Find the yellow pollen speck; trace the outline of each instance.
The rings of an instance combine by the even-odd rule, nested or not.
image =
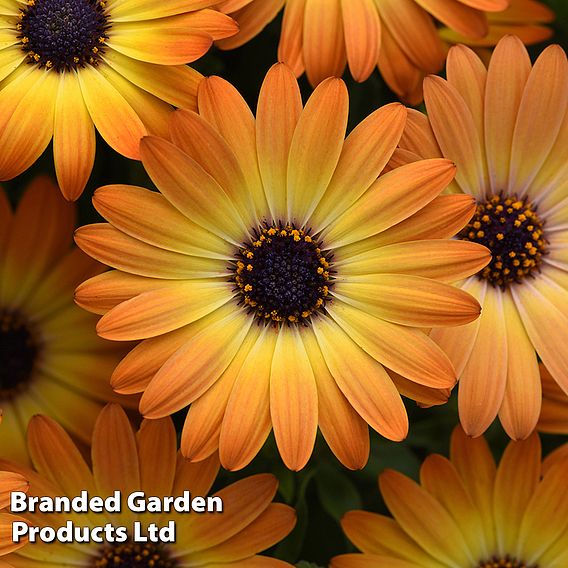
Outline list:
[[[503,240],[504,238],[504,234],[502,233],[498,233],[496,236],[497,239],[499,240]]]

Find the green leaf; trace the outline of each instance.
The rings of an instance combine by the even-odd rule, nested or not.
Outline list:
[[[316,479],[316,486],[320,501],[325,511],[335,519],[339,521],[347,511],[362,508],[362,501],[356,487],[346,475],[338,469],[331,466],[325,463],[319,470]]]

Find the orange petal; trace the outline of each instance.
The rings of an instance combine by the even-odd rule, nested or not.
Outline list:
[[[329,307],[330,314],[356,343],[378,361],[394,371],[409,379],[421,384],[435,388],[450,388],[455,384],[456,378],[454,369],[445,353],[425,334],[417,329],[400,326],[375,317],[362,310],[353,307],[343,302],[335,301]]]
[[[322,434],[332,451],[345,467],[353,470],[362,469],[366,464],[369,458],[370,444],[367,424],[354,409],[338,387],[326,364],[324,356],[320,349],[315,336],[312,332],[307,332],[302,337],[313,371],[317,386],[318,408],[318,421]]]
[[[345,69],[346,61],[346,56],[344,34],[340,0],[306,0],[305,4],[303,26],[303,54],[306,71],[309,82],[314,88],[327,77],[341,77]]]
[[[288,219],[295,222],[297,226],[304,226],[324,193],[332,177],[340,156],[346,132],[348,113],[348,93],[343,81],[336,79],[328,79],[318,86],[308,101],[300,117],[291,142],[288,161],[287,180],[287,195]]]
[[[335,170],[323,197],[319,203],[312,219],[315,226],[323,228],[360,198],[378,177],[390,158],[396,147],[404,130],[407,111],[402,104],[392,103],[379,108],[354,128],[345,141]]]
[[[255,457],[267,438],[272,426],[270,415],[270,373],[277,337],[276,331],[267,325],[256,340],[255,344],[250,350],[239,371],[229,398],[221,430],[219,445],[220,459],[224,467],[230,470],[242,469]]]
[[[443,159],[431,159],[408,164],[381,176],[361,198],[325,231],[323,237],[327,245],[336,248],[377,234],[408,218],[434,199],[448,185],[455,175],[456,167],[451,161]]]
[[[243,342],[252,320],[230,303],[207,316],[209,324],[174,353],[158,371],[146,389],[140,403],[140,411],[147,418],[161,418],[179,410],[200,396],[217,380],[228,366]]]
[[[283,326],[279,331],[273,357],[270,378],[270,412],[277,446],[284,462],[288,468],[298,471],[304,467],[312,453],[316,437],[318,421],[318,400],[316,384],[312,368],[299,331],[296,327]]]
[[[147,134],[146,129],[138,116],[122,95],[108,81],[94,66],[85,66],[78,75],[80,85],[84,100],[90,115],[98,131],[108,144],[118,152],[132,159],[139,159],[139,145],[141,138]]]
[[[377,64],[378,60],[380,45],[381,25],[376,4],[371,0],[341,0],[346,52],[350,71],[354,79],[359,82],[363,82],[370,76]]]
[[[278,60],[283,62],[290,67],[297,78],[303,74],[305,69],[303,51],[304,16],[305,12],[306,0],[286,0],[282,24],[282,28],[278,50]]]
[[[90,176],[95,156],[95,133],[94,126],[84,102],[77,76],[72,73],[61,73],[59,87],[55,108],[53,146],[55,166],[59,185],[64,196],[71,201],[77,199],[82,192]]]
[[[418,484],[400,473],[388,469],[378,478],[383,497],[391,513],[403,529],[425,550],[435,558],[449,565],[465,566],[474,564],[478,559],[473,558],[459,527],[440,503]]]
[[[381,364],[364,352],[347,334],[338,324],[326,317],[315,321],[314,329],[320,348],[330,372],[348,401],[368,424],[386,438],[399,441],[406,437],[408,430],[408,420],[404,406],[397,390]],[[350,364],[346,365],[347,360]]]
[[[178,329],[211,313],[229,301],[232,296],[232,284],[219,280],[211,280],[182,281],[178,286],[152,289],[123,302],[104,315],[97,325],[97,332],[101,337],[116,341],[145,339]]]
[[[275,64],[268,72],[261,88],[257,109],[256,135],[259,166],[270,210],[274,219],[284,219],[287,214],[287,207],[286,203],[288,158],[294,133],[303,108],[301,95],[297,81],[289,68],[282,64]]]
[[[417,3],[420,5],[439,21],[468,38],[481,38],[485,36],[489,29],[486,15],[477,6],[473,7],[465,5],[467,3],[453,0],[417,0]]]

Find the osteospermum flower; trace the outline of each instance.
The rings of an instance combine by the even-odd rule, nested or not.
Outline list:
[[[147,418],[160,418],[192,404],[183,432],[182,451],[193,460],[204,459],[219,447],[222,464],[229,469],[244,467],[258,452],[272,428],[284,462],[293,470],[303,467],[312,452],[318,424],[334,452],[349,467],[363,467],[369,453],[367,423],[389,439],[404,439],[409,424],[399,391],[417,398],[432,397],[427,388],[450,388],[456,376],[444,352],[417,327],[464,324],[478,317],[478,302],[447,283],[478,270],[488,262],[488,250],[477,244],[445,240],[462,227],[473,211],[471,197],[438,197],[454,176],[454,164],[447,160],[427,160],[377,178],[395,148],[405,124],[406,110],[400,103],[381,108],[364,121],[345,139],[349,97],[341,79],[329,79],[316,90],[303,110],[296,78],[282,63],[271,69],[261,91],[257,120],[235,89],[216,76],[201,83],[198,100],[200,114],[177,111],[171,121],[172,142],[152,136],[142,139],[141,160],[161,194],[131,186],[108,186],[97,190],[93,204],[109,222],[80,228],[75,240],[87,253],[117,269],[78,287],[77,303],[104,316],[96,327],[101,336],[115,340],[144,339],[113,373],[112,386],[120,393],[144,392],[139,409]],[[402,376],[391,381],[385,366]]]
[[[27,480],[18,473],[0,471],[0,557],[10,553],[20,548],[26,544],[26,539],[19,543],[12,542],[12,524],[16,521],[25,521],[22,517],[16,516],[4,511],[10,505],[10,496],[13,491],[27,492],[29,487]],[[7,566],[0,561],[0,566]]]
[[[313,87],[329,76],[342,76],[347,64],[355,81],[365,81],[377,66],[390,88],[407,103],[416,104],[422,102],[422,81],[424,74],[436,73],[442,69],[445,61],[445,46],[435,24],[436,19],[445,26],[441,36],[451,43],[465,37],[464,43],[470,42],[493,46],[506,33],[510,33],[511,29],[520,30],[522,39],[529,43],[541,42],[553,32],[539,24],[553,20],[552,10],[533,0],[225,0],[218,7],[239,21],[240,29],[239,34],[217,42],[222,49],[231,49],[245,43],[263,29],[285,5],[278,58],[291,66],[298,77],[305,72]]]
[[[542,384],[542,407],[537,426],[538,430],[542,432],[561,434],[568,434],[568,395],[559,386],[545,366],[541,364],[539,365]]]
[[[198,464],[192,464],[182,458],[177,450],[176,431],[170,418],[143,422],[139,430],[134,432],[123,410],[117,405],[108,405],[101,413],[97,421],[92,440],[92,468],[87,465],[78,449],[61,426],[47,417],[37,416],[31,420],[28,435],[28,446],[36,471],[1,462],[3,467],[24,474],[30,481],[29,496],[66,496],[73,498],[86,489],[90,496],[106,497],[119,490],[122,496],[121,512],[71,516],[64,514],[26,513],[22,515],[33,526],[50,526],[57,529],[69,520],[80,527],[125,526],[132,536],[132,523],[139,521],[145,528],[150,522],[162,527],[172,520],[176,526],[176,543],[158,545],[131,542],[98,544],[92,541],[85,544],[32,543],[5,559],[16,568],[57,568],[68,567],[101,568],[115,566],[138,568],[179,568],[200,566],[206,568],[291,568],[290,564],[257,554],[282,540],[293,528],[296,520],[294,510],[286,505],[272,502],[278,487],[278,480],[270,474],[256,475],[240,480],[214,494],[222,500],[224,512],[215,514],[190,514],[173,511],[153,514],[133,512],[126,507],[126,497],[136,491],[143,491],[146,496],[178,496],[189,490],[192,498],[208,495],[219,468],[218,456],[213,456]]]
[[[233,35],[238,29],[232,19],[214,10],[202,9],[215,4],[215,0],[160,1],[94,0],[3,0],[0,10],[0,180],[11,179],[27,169],[44,151],[52,139],[55,167],[59,184],[66,198],[74,200],[81,194],[91,172],[95,154],[95,128],[112,148],[129,158],[138,159],[139,139],[146,134],[162,134],[171,105],[194,109],[197,84],[201,75],[183,64],[196,60],[208,50],[213,40]]]
[[[497,467],[484,438],[470,439],[458,427],[452,437],[450,459],[434,454],[425,459],[420,471],[420,484],[395,471],[388,470],[378,478],[382,496],[394,518],[362,511],[351,511],[342,520],[343,529],[362,554],[351,554],[333,558],[331,568],[562,568],[568,565],[568,493],[564,490],[568,471],[568,460],[559,459],[549,464],[541,464],[540,440],[536,434],[521,442],[510,442]]]
[[[397,157],[399,164],[423,157],[442,156],[455,160],[458,170],[453,191],[474,196],[477,204],[476,214],[458,237],[468,242],[477,242],[491,249],[494,258],[482,271],[462,282],[462,288],[473,294],[483,306],[482,317],[474,324],[451,330],[435,329],[430,336],[448,353],[460,377],[459,408],[462,425],[469,435],[476,436],[484,432],[498,414],[508,434],[515,439],[527,437],[536,425],[541,409],[541,389],[537,353],[561,388],[568,393],[568,360],[564,354],[568,339],[568,230],[566,222],[568,211],[565,153],[568,133],[568,65],[564,51],[558,46],[547,47],[533,67],[521,41],[511,36],[498,43],[488,70],[469,48],[458,46],[451,49],[448,60],[448,81],[432,76],[425,81],[425,100],[429,118],[412,111]]]
[[[40,177],[35,179],[23,194],[16,211],[12,211],[4,191],[0,189],[0,407],[3,411],[0,456],[22,461],[27,461],[24,437],[29,418],[37,413],[49,414],[65,425],[74,436],[85,442],[90,441],[93,425],[103,403],[116,396],[108,385],[111,372],[123,353],[115,344],[103,341],[93,332],[94,318],[77,307],[73,301],[73,288],[86,277],[100,273],[103,267],[72,245],[72,235],[75,225],[75,206],[65,202],[56,186],[47,178]]]

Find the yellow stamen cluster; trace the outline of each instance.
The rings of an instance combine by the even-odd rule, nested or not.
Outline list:
[[[330,296],[330,287],[332,283],[330,260],[329,255],[322,251],[321,245],[306,230],[297,228],[292,225],[279,223],[272,225],[267,225],[255,230],[253,238],[241,248],[236,256],[233,279],[241,296],[241,303],[261,320],[269,322],[307,323],[311,315],[317,310],[323,309]]]
[[[94,568],[111,568],[115,567],[126,568],[175,568],[177,564],[176,560],[169,559],[167,553],[163,548],[159,548],[152,544],[127,543],[127,544],[106,547],[100,557],[94,563]]]
[[[546,252],[546,241],[543,228],[543,223],[536,212],[536,208],[529,201],[512,196],[505,196],[496,193],[484,202],[478,204],[476,212],[469,223],[458,236],[462,239],[479,243],[487,247],[492,252],[492,260],[479,274],[480,278],[488,280],[492,285],[504,288],[514,283],[520,283],[526,276],[530,276],[539,271],[543,256]]]

